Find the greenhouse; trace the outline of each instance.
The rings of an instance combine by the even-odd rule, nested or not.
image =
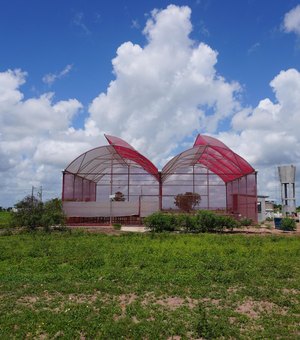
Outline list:
[[[70,222],[77,223],[107,223],[112,221],[122,223],[136,223],[141,221],[143,217],[157,211],[176,211],[180,208],[176,202],[177,195],[196,195],[200,198],[193,210],[202,209],[211,210],[230,215],[238,219],[245,216],[257,222],[257,174],[250,164],[220,141],[214,138],[203,135],[198,135],[193,146],[172,158],[160,171],[153,163],[121,138],[105,135],[109,145],[97,147],[82,154],[70,163],[63,172],[63,178],[62,197],[64,209]]]

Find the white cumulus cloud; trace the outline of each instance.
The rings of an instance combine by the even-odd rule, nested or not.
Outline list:
[[[298,34],[296,35],[300,35],[300,4],[298,5],[287,13],[285,14],[284,19],[283,26],[285,31],[289,33],[292,32]]]
[[[1,200],[11,204],[26,194],[32,185],[42,185],[41,180],[48,183],[54,180],[48,188],[49,192],[55,187],[57,194],[60,183],[60,175],[58,169],[63,169],[68,161],[71,161],[73,157],[84,149],[89,148],[91,144],[85,143],[76,136],[84,133],[80,130],[75,132],[71,128],[73,118],[82,108],[82,104],[76,99],[54,102],[53,93],[46,93],[36,98],[25,99],[20,87],[26,80],[26,73],[19,70],[9,70],[0,74],[0,164]],[[44,165],[47,172],[41,177],[40,170]],[[64,147],[67,139],[69,143],[69,151]],[[65,152],[62,158],[63,149]]]
[[[219,134],[218,137],[251,163],[259,172],[259,176],[260,192],[274,196],[272,183],[279,183],[275,175],[277,166],[285,164],[294,164],[300,170],[300,136],[299,132],[300,126],[300,72],[295,69],[288,69],[279,73],[270,83],[276,99],[274,102],[268,98],[261,100],[255,108],[247,108],[235,114],[232,120],[233,131]]]
[[[216,68],[218,53],[206,44],[193,41],[190,37],[192,26],[190,18],[191,10],[187,7],[169,6],[163,10],[153,10],[143,31],[147,41],[144,47],[130,42],[125,42],[118,48],[116,57],[112,61],[115,78],[109,85],[108,89],[93,100],[89,108],[90,115],[88,122],[93,122],[101,130],[122,137],[156,162],[169,154],[186,135],[190,135],[197,129],[214,131],[217,127],[219,121],[231,116],[239,107],[238,101],[234,98],[240,89],[239,83],[230,83],[217,73]],[[210,116],[205,114],[206,110],[210,110]]]

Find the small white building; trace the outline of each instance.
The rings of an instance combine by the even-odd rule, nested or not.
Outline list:
[[[262,222],[266,220],[268,218],[274,218],[274,202],[270,200],[266,200],[269,196],[258,195],[257,198],[257,206],[258,218],[258,222]]]

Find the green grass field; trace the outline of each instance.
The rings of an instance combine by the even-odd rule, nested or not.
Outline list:
[[[129,234],[118,236],[74,232],[58,234],[23,234],[0,237],[0,339],[57,339],[160,339],[188,339],[192,338],[219,339],[299,339],[300,307],[300,237],[221,235],[177,235],[171,234],[141,235]]]
[[[4,211],[0,211],[0,228],[6,228],[10,226],[11,214],[8,212]]]

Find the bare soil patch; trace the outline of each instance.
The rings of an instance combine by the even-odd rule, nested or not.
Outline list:
[[[273,303],[272,302],[264,301],[255,301],[251,299],[247,300],[246,300],[235,309],[235,311],[241,314],[243,314],[249,317],[250,318],[255,319],[260,317],[260,314],[266,313],[267,314],[275,313],[279,314],[284,315],[287,313],[285,309],[281,308]]]

